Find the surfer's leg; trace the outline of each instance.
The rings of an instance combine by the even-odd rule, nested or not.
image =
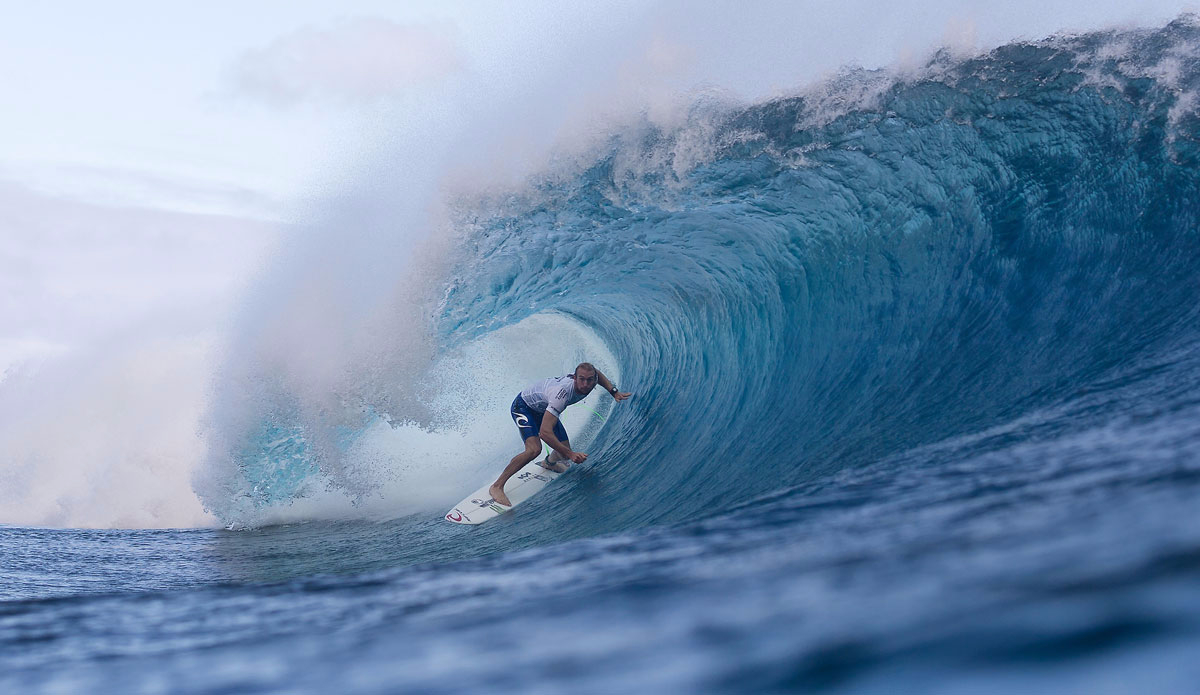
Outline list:
[[[489,492],[494,500],[505,506],[512,506],[504,492],[503,488],[506,482],[523,467],[538,456],[541,452],[542,446],[541,440],[537,437],[530,437],[525,440],[526,447],[524,451],[514,456],[500,476],[490,488]]]

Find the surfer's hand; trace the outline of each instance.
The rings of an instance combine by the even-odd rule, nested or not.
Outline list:
[[[617,401],[621,401],[628,398],[633,394],[630,392],[618,392],[613,394],[614,399]]]
[[[583,462],[587,459],[587,454],[579,452],[572,452],[569,457],[571,461],[578,464]]]

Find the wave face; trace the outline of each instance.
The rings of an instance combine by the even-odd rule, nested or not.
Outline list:
[[[470,339],[536,312],[563,312],[590,326],[610,345],[635,396],[628,407],[618,406],[595,448],[619,464],[610,521],[616,527],[683,519],[956,435],[982,431],[1078,394],[1170,346],[1195,343],[1200,279],[1198,124],[1195,109],[1197,28],[1183,21],[1151,33],[1087,36],[1003,47],[986,56],[959,62],[941,55],[915,77],[855,71],[804,95],[733,110],[699,103],[682,128],[644,126],[615,136],[596,159],[573,175],[555,175],[524,198],[470,206],[469,249],[443,306],[443,329],[450,341]]]
[[[233,380],[232,398],[249,417],[228,428],[199,490],[208,508],[230,525],[270,522],[261,512],[335,490],[356,506],[369,499],[438,482],[386,469],[413,469],[462,445],[455,439],[432,441],[449,430],[472,441],[454,483],[468,490],[511,455],[503,409],[522,384],[591,357],[637,395],[619,408],[589,446],[613,484],[600,494],[608,512],[589,533],[687,519],[950,437],[986,430],[1078,394],[1165,349],[1195,340],[1200,244],[1197,233],[1197,27],[1183,20],[1153,32],[1090,35],[1008,46],[967,61],[943,53],[912,75],[854,70],[801,95],[740,108],[701,98],[673,128],[645,122],[616,133],[591,156],[562,165],[518,195],[459,199],[453,208],[454,261],[434,292],[436,348],[384,345],[365,351],[358,384],[317,398],[266,367]],[[426,399],[380,397],[380,385],[407,379],[412,391],[455,392],[472,371],[461,355],[482,349],[492,356],[478,364],[514,380],[465,394],[475,407],[448,427]],[[433,366],[416,379],[379,353],[428,351]],[[376,436],[382,421],[409,432],[362,455],[361,439]],[[430,510],[454,501],[449,486],[420,498]],[[422,506],[383,502],[394,517]],[[246,392],[271,385],[256,401]]]

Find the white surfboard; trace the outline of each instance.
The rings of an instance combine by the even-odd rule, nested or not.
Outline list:
[[[467,525],[476,525],[481,524],[502,514],[521,504],[557,478],[560,474],[545,468],[535,461],[524,466],[505,483],[504,490],[513,506],[505,507],[491,498],[489,491],[492,482],[486,484],[456,505],[445,516],[446,520],[455,523]]]

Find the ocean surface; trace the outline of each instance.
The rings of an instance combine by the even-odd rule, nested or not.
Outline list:
[[[195,488],[218,527],[166,530],[0,527],[0,691],[9,693],[516,692],[1196,693],[1200,687],[1200,24],[1186,18],[1156,30],[1095,33],[1007,45],[972,59],[941,53],[920,69],[847,72],[789,96],[747,106],[698,96],[680,124],[628,123],[583,154],[552,163],[520,190],[458,193],[451,208],[438,277],[397,325],[421,333],[406,345],[356,354],[357,373],[299,377],[260,341],[234,342],[205,426],[211,454]],[[634,397],[618,405],[599,392],[563,417],[576,447],[591,457],[528,503],[482,528],[454,526],[441,517],[455,501],[495,475],[521,446],[505,406],[529,380],[567,372],[582,358],[592,361]],[[261,322],[272,306],[264,299],[243,323]],[[291,344],[297,363],[315,357]]]

